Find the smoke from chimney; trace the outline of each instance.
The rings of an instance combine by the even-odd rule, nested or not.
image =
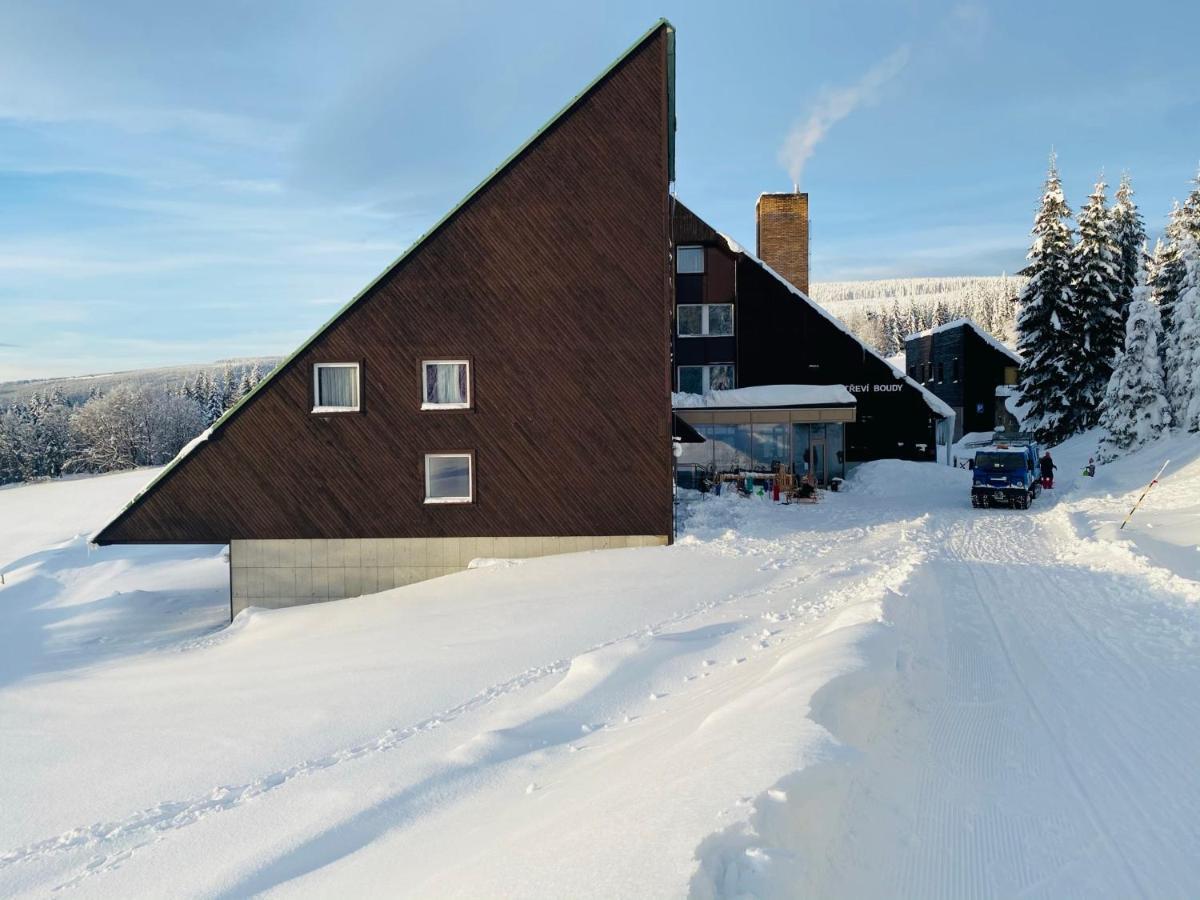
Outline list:
[[[854,85],[827,90],[807,118],[793,125],[779,153],[779,160],[787,169],[794,185],[793,190],[798,193],[804,167],[813,154],[816,147],[834,125],[848,116],[862,104],[872,102],[881,88],[904,68],[910,56],[910,46],[905,44],[869,70]]]

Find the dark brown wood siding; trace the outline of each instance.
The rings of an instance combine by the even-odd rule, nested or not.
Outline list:
[[[672,461],[669,434],[669,273],[667,28],[654,32],[272,379],[270,383],[99,536],[100,543],[225,542],[233,538],[292,538],[670,534]],[[422,412],[418,363],[423,358],[471,358],[474,408],[466,412]],[[470,505],[425,505],[422,459],[427,452],[473,451],[477,497]],[[312,415],[313,363],[364,361],[363,412],[356,414]]]

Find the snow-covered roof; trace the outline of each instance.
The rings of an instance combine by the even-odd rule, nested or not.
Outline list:
[[[905,337],[906,342],[913,339],[931,336],[938,333],[954,330],[964,326],[970,328],[994,349],[1006,355],[1016,363],[1021,364],[1023,360],[1013,349],[1004,344],[980,326],[972,319],[968,317],[963,317],[923,331],[911,334]]]
[[[769,408],[827,406],[855,404],[857,399],[842,385],[766,385],[726,390],[715,390],[705,394],[681,393],[672,393],[672,406],[677,409],[688,408]]]
[[[859,338],[843,323],[810,297],[795,286],[771,267],[727,235],[717,232],[732,253],[743,255],[758,265],[783,285],[793,294],[804,301],[817,313],[857,343],[864,352],[874,357],[890,369],[895,379],[904,381],[911,387],[919,392],[930,409],[940,416],[953,419],[955,415],[954,409],[891,363],[877,351]]]

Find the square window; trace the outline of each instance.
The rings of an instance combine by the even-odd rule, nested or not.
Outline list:
[[[734,388],[734,366],[730,364],[708,366],[708,390],[730,390]]]
[[[703,307],[699,305],[681,305],[677,309],[678,335],[683,336],[699,336],[703,334]]]
[[[678,335],[682,337],[713,336],[731,336],[733,332],[733,304],[712,305],[708,304],[682,304],[677,307]]]
[[[678,389],[681,393],[704,394],[714,390],[727,390],[735,388],[734,364],[717,364],[705,366],[680,366],[678,370]]]
[[[681,393],[704,394],[704,366],[680,366],[678,372],[678,388]]]
[[[473,475],[471,454],[425,454],[425,503],[470,503],[473,499]]]
[[[469,362],[465,360],[426,360],[422,362],[423,390],[421,409],[464,409],[470,407],[470,393]]]
[[[704,259],[704,248],[700,246],[679,246],[677,250],[677,274],[703,274],[705,270]]]
[[[733,336],[733,305],[710,305],[706,307],[707,319],[706,335],[714,336]]]
[[[360,365],[356,363],[317,363],[313,368],[314,401],[313,412],[354,412],[360,410]]]

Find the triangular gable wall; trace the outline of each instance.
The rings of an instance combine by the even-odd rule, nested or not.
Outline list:
[[[225,542],[233,538],[285,538],[670,534],[668,182],[671,177],[673,30],[661,21],[444,219],[278,368],[259,390],[219,421],[208,438],[169,468],[95,537],[96,543]],[[471,359],[474,408],[463,412],[421,412],[419,367],[423,358]],[[423,504],[425,452],[474,452],[477,500],[461,506]],[[362,413],[312,415],[312,364],[350,361],[363,365]]]

